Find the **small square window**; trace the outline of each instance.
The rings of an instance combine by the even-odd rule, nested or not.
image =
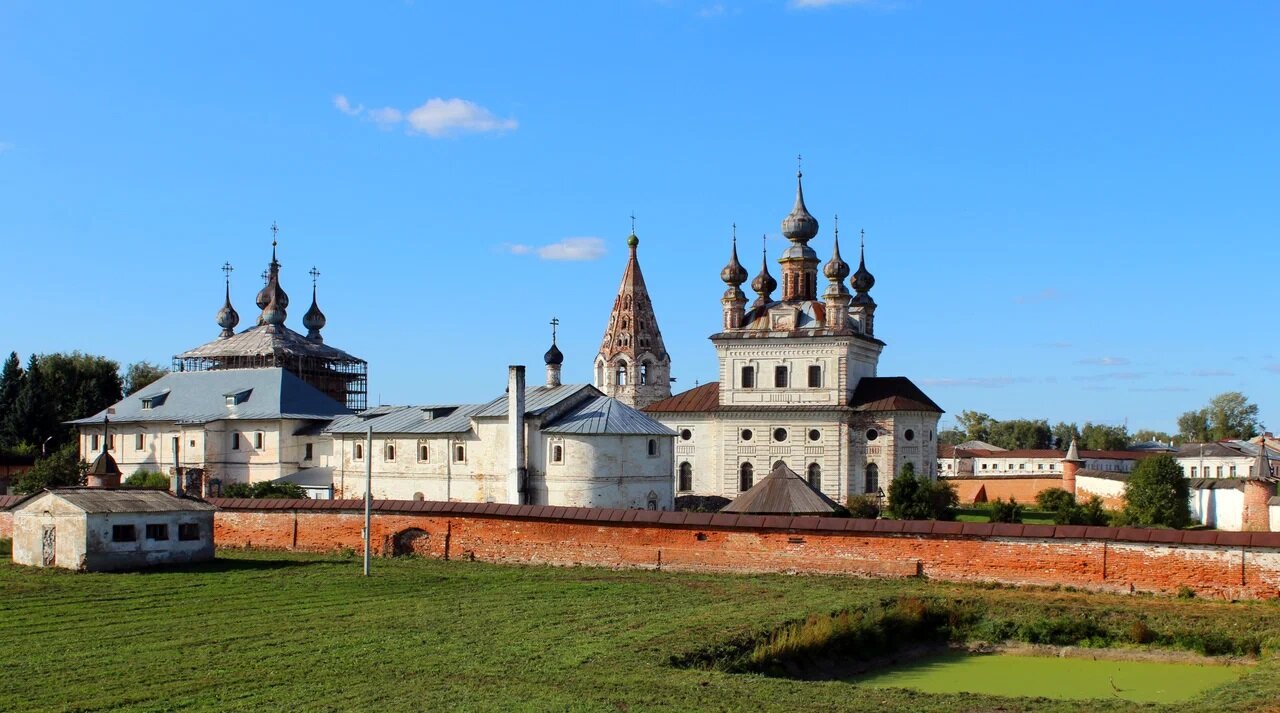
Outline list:
[[[113,525],[112,532],[112,542],[132,542],[136,541],[136,531],[134,525]]]
[[[200,527],[198,523],[183,523],[178,525],[178,539],[181,541],[194,541],[200,539]]]
[[[158,524],[147,524],[145,527],[145,535],[147,540],[165,541],[169,539],[167,524],[160,523]]]

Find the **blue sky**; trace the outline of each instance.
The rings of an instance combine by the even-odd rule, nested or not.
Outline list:
[[[807,203],[823,226],[813,245],[824,260],[830,253],[832,216],[839,213],[847,257],[865,228],[884,351],[880,373],[910,375],[950,413],[973,408],[996,416],[1100,421],[1171,430],[1178,414],[1225,390],[1242,390],[1261,405],[1265,423],[1280,427],[1280,346],[1275,327],[1280,227],[1280,4],[1269,2],[703,2],[624,0],[574,3],[5,3],[0,6],[0,228],[8,306],[0,316],[1,348],[22,353],[78,349],[124,361],[158,360],[216,337],[224,260],[234,264],[233,301],[246,323],[270,252],[270,223],[278,221],[291,325],[298,330],[315,264],[328,341],[370,361],[372,403],[478,401],[501,392],[510,362],[540,367],[551,316],[559,316],[567,379],[586,382],[622,271],[633,210],[643,266],[680,389],[716,378],[716,356],[706,337],[720,328],[721,269],[736,221],[746,267],[756,273],[760,235],[779,252],[779,224],[793,201],[795,156],[803,153]]]

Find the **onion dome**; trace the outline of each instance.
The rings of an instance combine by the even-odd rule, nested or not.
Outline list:
[[[315,285],[313,283],[313,299],[310,307],[304,316],[302,321],[303,325],[308,331],[307,338],[319,342],[323,341],[320,331],[326,324],[326,318],[322,311],[318,308]]]
[[[853,274],[852,285],[855,290],[860,294],[864,294],[870,291],[875,283],[875,278],[867,269],[865,265],[865,231],[863,231],[862,240],[862,244],[860,248],[860,262],[857,271]]]
[[[777,288],[778,284],[768,270],[767,252],[762,250],[763,257],[761,271],[753,280],[751,284],[752,289],[760,296],[759,301],[763,303],[770,301],[770,294]]]
[[[815,237],[819,228],[818,222],[808,211],[804,202],[802,183],[802,172],[797,171],[797,192],[795,204],[792,211],[782,222],[781,226],[783,235],[790,240],[803,243]]]
[[[235,327],[239,324],[239,316],[235,309],[231,306],[229,295],[229,285],[228,283],[226,297],[223,306],[218,311],[216,317],[216,322],[222,331],[220,336],[224,338],[233,336]]]
[[[277,259],[276,252],[277,242],[273,239],[272,259],[269,264],[267,273],[265,277],[267,283],[257,295],[255,301],[260,310],[265,310],[271,300],[273,290],[278,304],[282,309],[287,309],[289,302],[288,296],[279,285],[279,270],[281,266]]]
[[[564,356],[555,343],[553,343],[544,355],[544,362],[548,365],[561,365],[564,360]]]
[[[720,274],[722,281],[731,286],[736,288],[746,282],[748,278],[745,268],[740,264],[736,250],[736,234],[732,242],[731,259],[727,265],[723,268]]]
[[[274,274],[268,285],[270,299],[260,317],[260,322],[272,328],[284,325],[288,312],[279,297],[284,292],[279,289]]]
[[[848,264],[841,259],[838,240],[838,226],[834,234],[834,243],[832,256],[825,266],[823,272],[825,277],[833,282],[842,284],[844,279],[850,275],[850,268]]]
[[[633,249],[637,247],[639,242],[637,235],[634,232],[629,235],[627,239],[627,243],[628,247]]]

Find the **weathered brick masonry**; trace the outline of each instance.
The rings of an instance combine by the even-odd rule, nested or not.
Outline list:
[[[1235,599],[1280,597],[1280,533],[1154,530],[1126,528],[989,524],[686,513],[437,502],[375,501],[372,528],[373,551],[380,555],[407,548],[423,555],[511,563],[655,568],[694,571],[777,572],[931,577],[946,580],[1070,586],[1107,591],[1171,593],[1186,585],[1201,595]],[[321,551],[362,548],[362,503],[358,501],[222,500],[211,501],[220,507],[215,519],[217,545]]]

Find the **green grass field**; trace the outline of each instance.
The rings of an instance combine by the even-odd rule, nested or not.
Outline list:
[[[1080,702],[873,689],[839,681],[810,682],[673,667],[669,658],[771,628],[811,613],[864,605],[902,594],[964,600],[1010,624],[1046,617],[1084,617],[1120,631],[1140,618],[1152,629],[1280,641],[1280,607],[1273,603],[1230,603],[957,585],[915,580],[866,580],[831,577],[708,575],[575,568],[521,567],[428,560],[375,560],[373,578],[361,578],[359,558],[254,552],[221,554],[217,562],[199,568],[127,574],[79,574],[0,565],[0,710],[286,710],[546,710],[891,711],[1080,711]],[[1270,655],[1239,681],[1216,688],[1186,703],[1144,710],[1258,711],[1280,699],[1280,667]],[[1134,710],[1123,701],[1090,701],[1090,711]]]

